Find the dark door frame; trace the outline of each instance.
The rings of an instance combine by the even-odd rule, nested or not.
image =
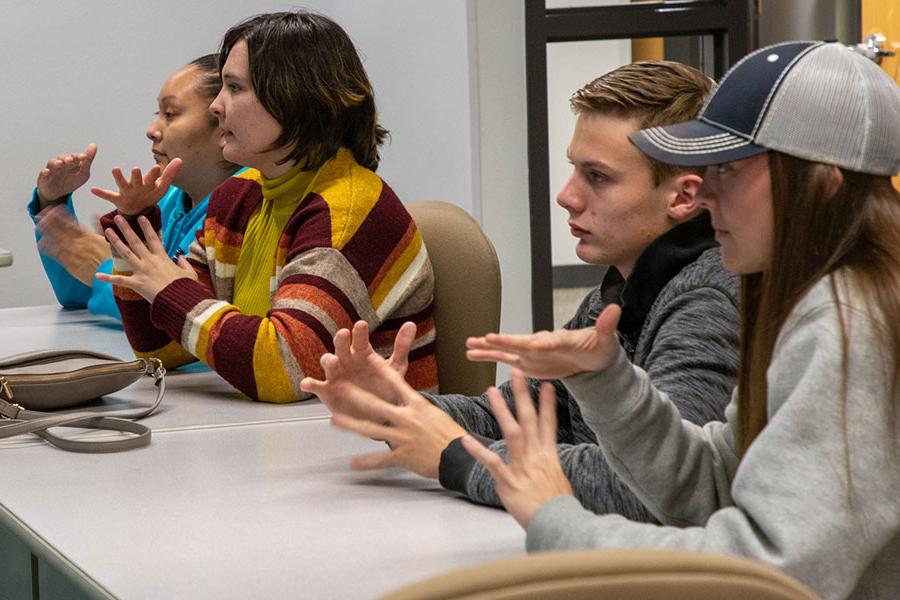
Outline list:
[[[545,0],[525,0],[526,89],[527,103],[532,296],[533,325],[535,330],[553,329],[553,272],[551,254],[547,84],[546,44],[557,42],[699,35],[710,35],[713,39],[715,79],[720,78],[731,64],[756,47],[755,14],[756,0],[667,0],[662,2],[626,4],[611,6],[547,9]]]

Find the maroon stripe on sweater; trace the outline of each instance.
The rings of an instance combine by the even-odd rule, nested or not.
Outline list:
[[[284,278],[279,289],[276,300],[280,297],[285,297],[289,298],[294,297],[287,286],[304,284],[312,286],[321,290],[336,301],[344,310],[348,315],[352,323],[359,320],[359,316],[354,305],[341,288],[337,287],[334,283],[322,277],[310,274],[301,273]]]
[[[225,315],[218,331],[216,342],[211,348],[213,361],[219,374],[236,388],[254,400],[259,398],[255,382],[253,366],[253,352],[261,321],[260,317],[244,315],[237,312],[232,312]]]
[[[117,302],[123,321],[125,332],[130,345],[136,352],[151,353],[167,345],[173,338],[165,331],[154,326],[151,320],[146,301],[142,299],[138,300],[123,300],[119,298]]]
[[[314,332],[317,337],[320,344],[329,352],[333,352],[334,348],[333,343],[333,336],[323,324],[307,312],[297,309],[279,309],[276,314],[279,320],[283,321],[286,317],[301,323]],[[297,357],[310,353],[312,349],[310,341],[297,339],[288,336],[287,340],[292,349],[292,353]],[[314,360],[318,361],[322,353],[317,351]]]
[[[216,226],[211,228],[206,222],[203,227],[217,229],[216,236],[216,242],[237,247],[241,246],[243,238],[243,233],[252,214],[262,202],[262,193],[260,185],[254,181],[246,179],[232,177],[224,182],[212,192],[207,212],[207,219],[214,219]],[[222,224],[228,224],[227,228]]]
[[[157,294],[150,307],[149,316],[155,326],[167,332],[170,337],[180,343],[186,315],[201,301],[214,298],[212,292],[201,284],[187,278],[181,278],[172,282]]]
[[[406,233],[412,218],[390,188],[384,184],[381,196],[353,237],[342,250],[344,254],[359,273],[367,287],[375,278],[387,259]]]
[[[329,206],[321,196],[312,193],[307,195],[288,221],[282,234],[282,239],[287,238],[291,240],[291,245],[288,250],[286,260],[290,261],[297,255],[314,248],[332,248],[332,224]],[[296,234],[302,228],[302,235]]]
[[[147,217],[151,225],[156,232],[161,231],[161,212],[157,204],[137,215],[125,216],[127,222],[138,237],[142,240],[144,240],[143,232],[137,220],[139,216],[143,216]],[[100,225],[102,230],[111,229],[124,241],[126,241],[119,228],[115,223],[113,219],[118,213],[117,209],[107,213],[100,218]]]
[[[400,316],[383,321],[378,330],[398,330],[402,324],[408,321],[411,321],[421,325],[422,322],[432,317],[433,313],[433,303],[429,303],[428,307],[417,313],[405,316]]]
[[[435,342],[430,343],[425,345],[411,350],[408,356],[408,360],[411,362],[433,355],[435,351],[436,347]]]

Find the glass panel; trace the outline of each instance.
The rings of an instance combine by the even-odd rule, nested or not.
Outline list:
[[[569,99],[574,92],[602,74],[635,60],[660,59],[674,60],[691,65],[712,76],[713,70],[713,36],[673,36],[671,37],[634,40],[626,39],[553,43],[547,44],[548,141],[551,215],[551,262],[555,270],[584,264],[575,253],[576,243],[569,230],[567,212],[556,204],[556,196],[573,170],[566,157],[566,151],[572,135],[576,118],[569,107]]]

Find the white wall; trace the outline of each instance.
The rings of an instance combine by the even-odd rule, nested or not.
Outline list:
[[[2,71],[5,80],[0,138],[5,141],[5,176],[0,183],[0,195],[7,218],[0,220],[0,246],[14,251],[15,265],[0,272],[3,281],[16,281],[16,286],[0,285],[0,307],[55,302],[37,259],[30,222],[24,210],[38,171],[52,155],[83,149],[91,140],[100,144],[91,183],[111,187],[110,168],[151,165],[149,142],[144,136],[160,85],[171,72],[197,56],[215,50],[224,31],[235,22],[258,12],[291,9],[295,3],[270,1],[212,0],[105,3],[68,0],[28,3],[1,1],[4,17],[0,24],[0,56],[4,57]],[[470,37],[475,3],[465,0],[418,1],[414,0],[316,0],[304,4],[341,22],[357,44],[376,91],[382,122],[392,133],[392,141],[384,148],[381,174],[406,202],[428,198],[449,200],[479,215],[476,138],[475,98]],[[76,196],[77,209],[84,219],[108,210],[108,206],[82,189]]]

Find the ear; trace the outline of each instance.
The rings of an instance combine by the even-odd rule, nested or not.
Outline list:
[[[835,165],[819,165],[820,169],[824,170],[825,181],[823,193],[826,198],[832,198],[844,183],[843,172]]]
[[[667,186],[667,214],[677,225],[695,217],[701,210],[696,198],[697,192],[703,180],[699,175],[686,172],[672,177],[667,183],[661,184]]]

